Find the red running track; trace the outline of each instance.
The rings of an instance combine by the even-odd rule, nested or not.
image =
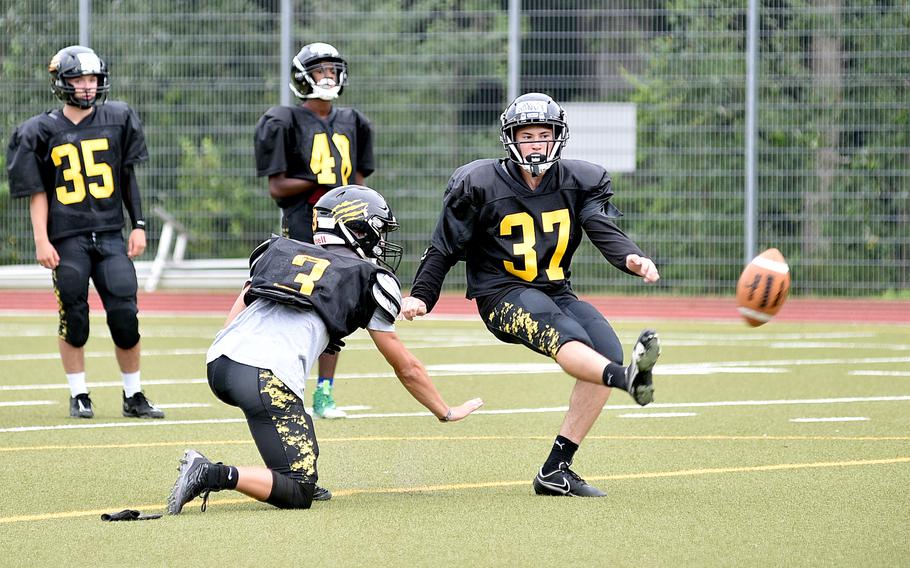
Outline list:
[[[739,320],[734,298],[673,297],[655,296],[631,297],[597,296],[584,298],[597,307],[607,318]],[[791,298],[774,319],[783,321],[876,323],[899,323],[910,324],[910,301],[898,301],[851,299],[815,299]],[[227,313],[237,294],[222,291],[190,292],[161,291],[153,293],[139,293],[140,311],[151,312],[194,313]],[[27,312],[54,312],[58,308],[52,290],[0,290],[0,311]],[[444,295],[432,313],[436,315],[476,315],[474,303],[456,295]],[[96,293],[91,290],[90,305],[92,310],[99,311],[103,308]]]

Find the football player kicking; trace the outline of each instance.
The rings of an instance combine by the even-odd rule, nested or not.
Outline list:
[[[387,241],[385,233],[397,229],[397,223],[384,199],[376,191],[356,184],[330,190],[314,206],[315,245],[276,236],[254,250],[250,258],[250,277],[228,316],[227,325],[216,337],[207,355],[209,386],[217,398],[244,411],[253,439],[267,467],[238,467],[213,463],[195,450],[187,450],[180,461],[179,474],[168,499],[168,513],[179,514],[186,503],[203,493],[204,509],[209,492],[232,489],[280,508],[309,508],[313,500],[328,500],[332,494],[316,485],[319,450],[311,418],[304,406],[304,381],[317,358],[327,349],[338,350],[344,337],[363,327],[411,395],[443,422],[460,420],[484,404],[476,398],[456,407],[448,407],[421,364],[403,345],[393,329],[401,301],[400,285],[393,273],[401,257],[401,248]]]
[[[31,118],[16,129],[7,149],[7,167],[12,197],[30,197],[30,212],[38,264],[52,270],[54,291],[59,304],[58,346],[71,393],[70,417],[93,418],[94,410],[86,384],[84,346],[89,336],[88,284],[91,277],[103,303],[123,382],[122,414],[127,417],[164,418],[164,413],[148,401],[140,387],[140,338],[137,315],[137,276],[131,259],[142,254],[146,247],[145,226],[134,166],[148,158],[141,122],[135,112],[123,102],[104,102],[111,87],[107,67],[93,50],[80,46],[68,46],[54,55],[49,66],[53,93],[64,102],[63,109],[54,109]],[[133,227],[126,242],[123,237],[124,205]]]
[[[574,454],[597,419],[613,387],[628,391],[640,406],[653,400],[652,372],[660,351],[657,333],[645,329],[633,347],[630,365],[623,367],[623,347],[608,321],[591,305],[576,298],[569,283],[570,263],[584,232],[612,265],[651,284],[660,278],[654,263],[610,220],[621,215],[611,203],[611,178],[602,167],[584,161],[559,159],[569,134],[563,109],[547,94],[531,93],[518,97],[501,115],[501,140],[509,158],[478,160],[461,167],[452,175],[445,193],[443,210],[414,280],[410,297],[403,298],[402,315],[408,319],[426,314],[437,302],[445,275],[459,259],[467,262],[467,298],[474,298],[486,327],[503,342],[522,344],[553,359],[576,380],[565,419],[548,457],[532,482],[537,495],[605,496],[570,469]]]

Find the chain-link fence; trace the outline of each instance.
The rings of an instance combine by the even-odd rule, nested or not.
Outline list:
[[[519,92],[544,91],[567,105],[573,135],[566,150],[614,164],[613,150],[629,159],[613,168],[616,205],[626,213],[620,224],[660,264],[663,278],[655,292],[730,294],[742,264],[745,235],[745,167],[746,3],[737,1],[523,0],[520,4]],[[757,196],[758,249],[779,247],[792,263],[795,294],[907,295],[910,273],[910,3],[820,1],[760,2],[758,57]],[[253,129],[259,116],[281,98],[281,3],[277,0],[141,1],[96,2],[91,2],[91,46],[110,64],[114,98],[130,102],[143,119],[152,159],[139,173],[146,211],[162,205],[192,230],[187,256],[198,258],[240,257],[278,226],[279,215],[253,165]],[[404,228],[399,235],[408,256],[399,273],[407,285],[437,216],[446,179],[457,166],[477,158],[504,155],[498,140],[498,117],[508,101],[509,1],[453,0],[293,0],[292,52],[311,40],[333,43],[350,63],[350,82],[338,104],[360,108],[374,124],[377,170],[367,182],[387,196]],[[5,0],[0,15],[0,138],[6,143],[17,123],[57,104],[50,91],[46,65],[57,48],[79,42],[79,1]],[[0,176],[0,264],[31,263],[34,255],[26,200],[10,201],[5,176]],[[612,268],[588,245],[576,256],[572,281],[581,292],[637,292],[644,288]],[[161,225],[151,218],[149,257],[154,252]],[[446,281],[452,290],[464,286],[457,272]]]

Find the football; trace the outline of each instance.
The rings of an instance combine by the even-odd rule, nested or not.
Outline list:
[[[752,259],[742,272],[737,284],[736,297],[739,313],[750,326],[756,327],[767,323],[782,307],[788,295],[791,281],[789,267],[784,257],[778,249],[772,247]]]

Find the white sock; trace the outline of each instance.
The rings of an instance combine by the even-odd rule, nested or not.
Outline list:
[[[127,398],[131,397],[141,391],[140,380],[140,370],[132,373],[122,373],[122,376],[124,388],[124,393]]]
[[[72,373],[66,373],[66,377],[71,391],[71,397],[75,397],[80,394],[88,394],[88,389],[86,383],[86,373],[84,372]]]

